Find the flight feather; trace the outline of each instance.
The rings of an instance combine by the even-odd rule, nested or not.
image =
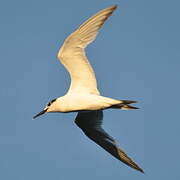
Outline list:
[[[106,20],[113,12],[117,7],[118,6],[114,5],[101,11],[90,18],[86,21],[75,31],[66,39],[63,45],[60,49],[58,55],[58,57],[60,61],[65,67],[69,73],[71,78],[71,84],[68,92],[78,92],[76,93],[83,92],[88,93],[95,94],[99,95],[95,74],[86,56],[85,51],[86,46],[90,43],[95,39],[97,35],[99,30],[102,26]]]
[[[116,158],[123,162],[127,165],[143,173],[143,170],[129,157],[128,156],[123,150],[118,147],[115,141],[112,137],[107,134],[101,126],[103,118],[103,112],[100,110],[96,111],[86,112],[79,112],[75,120],[75,124],[76,123],[78,127],[80,127],[85,134],[92,140],[108,152]]]

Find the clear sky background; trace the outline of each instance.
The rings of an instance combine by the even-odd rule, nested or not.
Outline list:
[[[72,180],[76,179],[81,180],[107,180],[111,179],[136,180],[144,179],[149,180],[155,179],[159,180],[180,179],[180,155],[180,67],[180,0],[123,0],[119,1],[95,0],[88,1],[82,0],[25,0],[1,0],[0,5],[0,86],[0,180],[58,180],[65,179]],[[93,142],[89,140],[75,124],[74,119],[77,113],[63,114],[47,114],[32,122],[32,117],[43,108],[46,103],[55,98],[64,95],[69,85],[69,77],[63,66],[58,62],[56,55],[65,38],[72,32],[85,20],[100,10],[114,4],[119,4],[118,8],[105,24],[94,43],[87,48],[87,54],[95,70],[101,92],[105,96],[121,99],[137,100],[140,110],[132,111],[108,110],[104,112],[104,129],[117,140],[119,144],[145,171],[144,175],[128,167],[111,156]]]

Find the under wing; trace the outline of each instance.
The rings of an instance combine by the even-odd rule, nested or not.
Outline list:
[[[69,73],[71,78],[71,84],[69,90],[69,92],[74,92],[81,93],[83,92],[95,94],[99,94],[99,92],[97,88],[97,84],[95,74],[86,56],[85,51],[86,46],[93,41],[96,37],[100,28],[101,28],[105,21],[113,12],[117,7],[118,6],[114,5],[99,12],[90,18],[85,22],[74,32],[66,39],[63,45],[60,49],[58,53],[58,57],[60,61],[65,67]]]
[[[78,127],[80,127],[85,134],[92,140],[108,152],[116,158],[123,162],[127,165],[143,173],[144,173],[142,169],[130,158],[128,156],[124,151],[117,146],[115,140],[111,137],[103,130],[101,126],[103,117],[103,112],[100,110],[96,111],[84,112],[79,112],[75,120],[75,124],[76,123]]]

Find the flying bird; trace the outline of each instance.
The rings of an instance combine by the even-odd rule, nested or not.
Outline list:
[[[34,116],[33,119],[45,113],[52,112],[78,112],[75,122],[80,129],[92,140],[108,152],[113,156],[126,164],[131,167],[143,173],[143,171],[123,150],[119,148],[114,139],[106,133],[102,127],[103,114],[103,110],[112,108],[115,109],[123,109],[127,110],[132,109],[139,109],[131,105],[132,103],[136,103],[136,101],[128,100],[118,100],[106,97],[100,95],[97,85],[95,74],[86,56],[85,49],[96,37],[100,29],[106,20],[113,12],[117,8],[117,4],[102,10],[90,18],[86,21],[65,40],[63,44],[58,53],[58,58],[70,74],[71,82],[70,87],[68,91],[64,96],[54,99],[47,104],[43,111]]]

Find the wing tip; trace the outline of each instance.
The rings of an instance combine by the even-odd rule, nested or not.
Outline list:
[[[139,171],[144,174],[145,174],[144,170],[140,168]]]
[[[117,149],[118,155],[119,155],[118,159],[120,160],[128,166],[144,174],[144,170],[141,168],[129,157],[128,156],[122,149],[118,148]]]
[[[118,6],[119,5],[115,4],[111,6],[113,8],[111,9],[115,9],[114,10],[118,8]]]
[[[114,11],[119,7],[117,6],[119,5],[115,4],[111,6],[107,8],[105,8],[111,10],[111,13],[110,14],[114,13],[112,12]]]
[[[145,174],[144,170],[141,168],[136,164],[136,166],[135,167],[131,167],[133,168],[144,174]]]
[[[129,163],[125,161],[123,161],[125,164],[134,169],[144,174],[145,174],[144,170],[137,165],[133,160],[132,162],[132,158],[130,163]],[[129,159],[130,159],[130,158],[129,157]]]

